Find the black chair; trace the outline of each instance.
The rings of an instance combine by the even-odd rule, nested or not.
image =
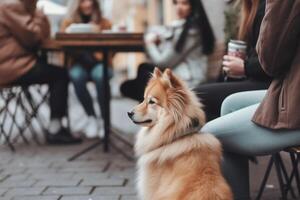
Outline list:
[[[42,89],[42,86],[36,85],[29,87],[22,87],[16,86],[4,88],[0,88],[0,100],[3,104],[0,108],[0,141],[4,141],[5,145],[6,143],[12,151],[16,151],[15,150],[14,144],[21,138],[24,143],[29,144],[29,140],[25,135],[26,131],[29,130],[32,137],[37,144],[41,143],[38,137],[39,133],[33,125],[33,122],[36,121],[42,131],[46,132],[46,121],[43,117],[39,112],[40,107],[44,104],[48,102],[49,92],[48,87],[46,90]],[[23,121],[17,120],[18,115],[23,117]],[[12,134],[16,130],[16,134]]]
[[[16,126],[20,134],[19,134],[23,141],[28,144],[28,140],[27,139],[23,134],[22,128],[19,124],[16,119],[19,108],[19,104],[21,97],[21,92],[22,94],[21,88],[17,87],[14,87],[10,88],[2,88],[0,91],[0,96],[2,104],[0,111],[0,136],[5,139],[1,139],[9,146],[12,151],[16,151],[13,145],[12,136],[14,126]]]
[[[289,176],[279,151],[278,153],[273,154],[270,159],[264,176],[257,195],[256,200],[260,200],[262,197],[266,184],[271,172],[273,166],[275,165],[275,169],[277,177],[279,184],[281,194],[281,198],[279,199],[286,200],[287,200],[287,197],[290,191],[290,193],[292,198],[296,198],[295,192],[294,191],[292,187],[292,180],[296,173],[292,169],[292,174]],[[298,178],[299,178],[299,174],[297,173],[298,174]]]
[[[288,193],[291,188],[292,188],[291,186],[293,182],[294,178],[295,180],[298,192],[299,198],[300,196],[300,179],[299,172],[298,168],[300,160],[300,147],[293,147],[285,149],[285,152],[289,153],[290,155],[292,166],[292,171],[291,173],[288,181],[287,184],[288,187],[286,188],[285,193]]]
[[[32,121],[36,120],[38,126],[39,125],[40,130],[45,134],[47,131],[47,121],[43,115],[39,112],[41,107],[46,104],[48,105],[49,96],[50,96],[49,90],[48,86],[44,85],[35,85],[28,87],[24,87],[22,88],[23,92],[23,96],[22,101],[20,105],[24,111],[26,121],[26,125],[30,130],[33,137],[33,138],[37,144],[41,144],[39,137],[38,138],[39,133],[32,125]]]

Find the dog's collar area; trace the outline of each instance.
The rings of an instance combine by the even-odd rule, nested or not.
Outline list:
[[[195,119],[191,119],[191,125],[184,131],[185,132],[179,135],[181,136],[177,136],[173,138],[173,140],[167,143],[165,143],[161,145],[154,149],[153,150],[157,149],[170,144],[177,141],[182,139],[186,137],[193,136],[191,135],[199,134],[197,133],[201,130],[201,126],[198,119],[194,118]]]
[[[198,119],[194,118],[195,119],[191,119],[191,125],[186,129],[182,135],[174,139],[176,140],[182,138],[180,137],[185,137],[185,136],[193,134],[198,133],[199,130],[200,132],[201,127]]]
[[[200,127],[200,124],[198,119],[194,118],[192,119],[191,120],[191,126],[192,128],[196,127]]]

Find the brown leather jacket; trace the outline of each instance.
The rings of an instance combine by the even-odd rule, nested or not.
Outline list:
[[[300,0],[267,0],[266,14],[262,23],[261,30],[257,50],[261,64],[266,73],[274,78],[265,98],[257,110],[252,120],[259,125],[273,129],[300,129],[300,110],[299,106],[300,102]]]
[[[23,4],[20,0],[1,0],[0,5],[0,85],[7,85],[26,73],[33,67],[37,59],[36,50],[41,42],[50,36],[50,26],[46,16],[38,11],[32,14],[29,13],[25,8]]]

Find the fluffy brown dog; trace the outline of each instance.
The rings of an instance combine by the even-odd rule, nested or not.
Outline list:
[[[198,133],[198,131],[205,122],[205,115],[195,94],[187,88],[184,82],[180,80],[168,69],[163,73],[156,67],[152,78],[149,82],[144,94],[144,101],[136,107],[128,114],[134,123],[142,125],[143,127],[137,136],[135,151],[138,158],[138,172],[137,183],[139,198],[145,200],[232,200],[232,195],[231,190],[222,175],[220,169],[221,153],[221,144],[213,135],[204,133]]]

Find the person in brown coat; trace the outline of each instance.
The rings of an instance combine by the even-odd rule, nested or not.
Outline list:
[[[48,132],[46,136],[47,142],[50,144],[71,144],[80,142],[81,140],[73,137],[66,129],[62,127],[62,118],[66,116],[67,99],[68,89],[68,79],[67,72],[63,69],[59,67],[48,65],[45,60],[38,56],[38,50],[45,39],[49,38],[50,34],[50,26],[47,17],[40,11],[36,9],[37,0],[2,0],[0,3],[0,87],[21,86],[29,86],[33,84],[49,84],[51,94],[50,98],[51,120]]]
[[[267,0],[266,13],[262,23],[257,48],[258,56],[263,69],[267,74],[273,78],[271,85],[267,91],[251,91],[234,94],[225,99],[222,106],[221,117],[206,124],[201,131],[212,133],[218,137],[223,144],[224,154],[223,172],[231,186],[236,199],[241,200],[246,200],[250,199],[249,185],[249,173],[248,158],[253,156],[268,155],[278,152],[286,148],[300,145],[300,117],[299,113],[300,93],[299,87],[300,83],[300,0],[287,0],[283,1],[273,0]]]

